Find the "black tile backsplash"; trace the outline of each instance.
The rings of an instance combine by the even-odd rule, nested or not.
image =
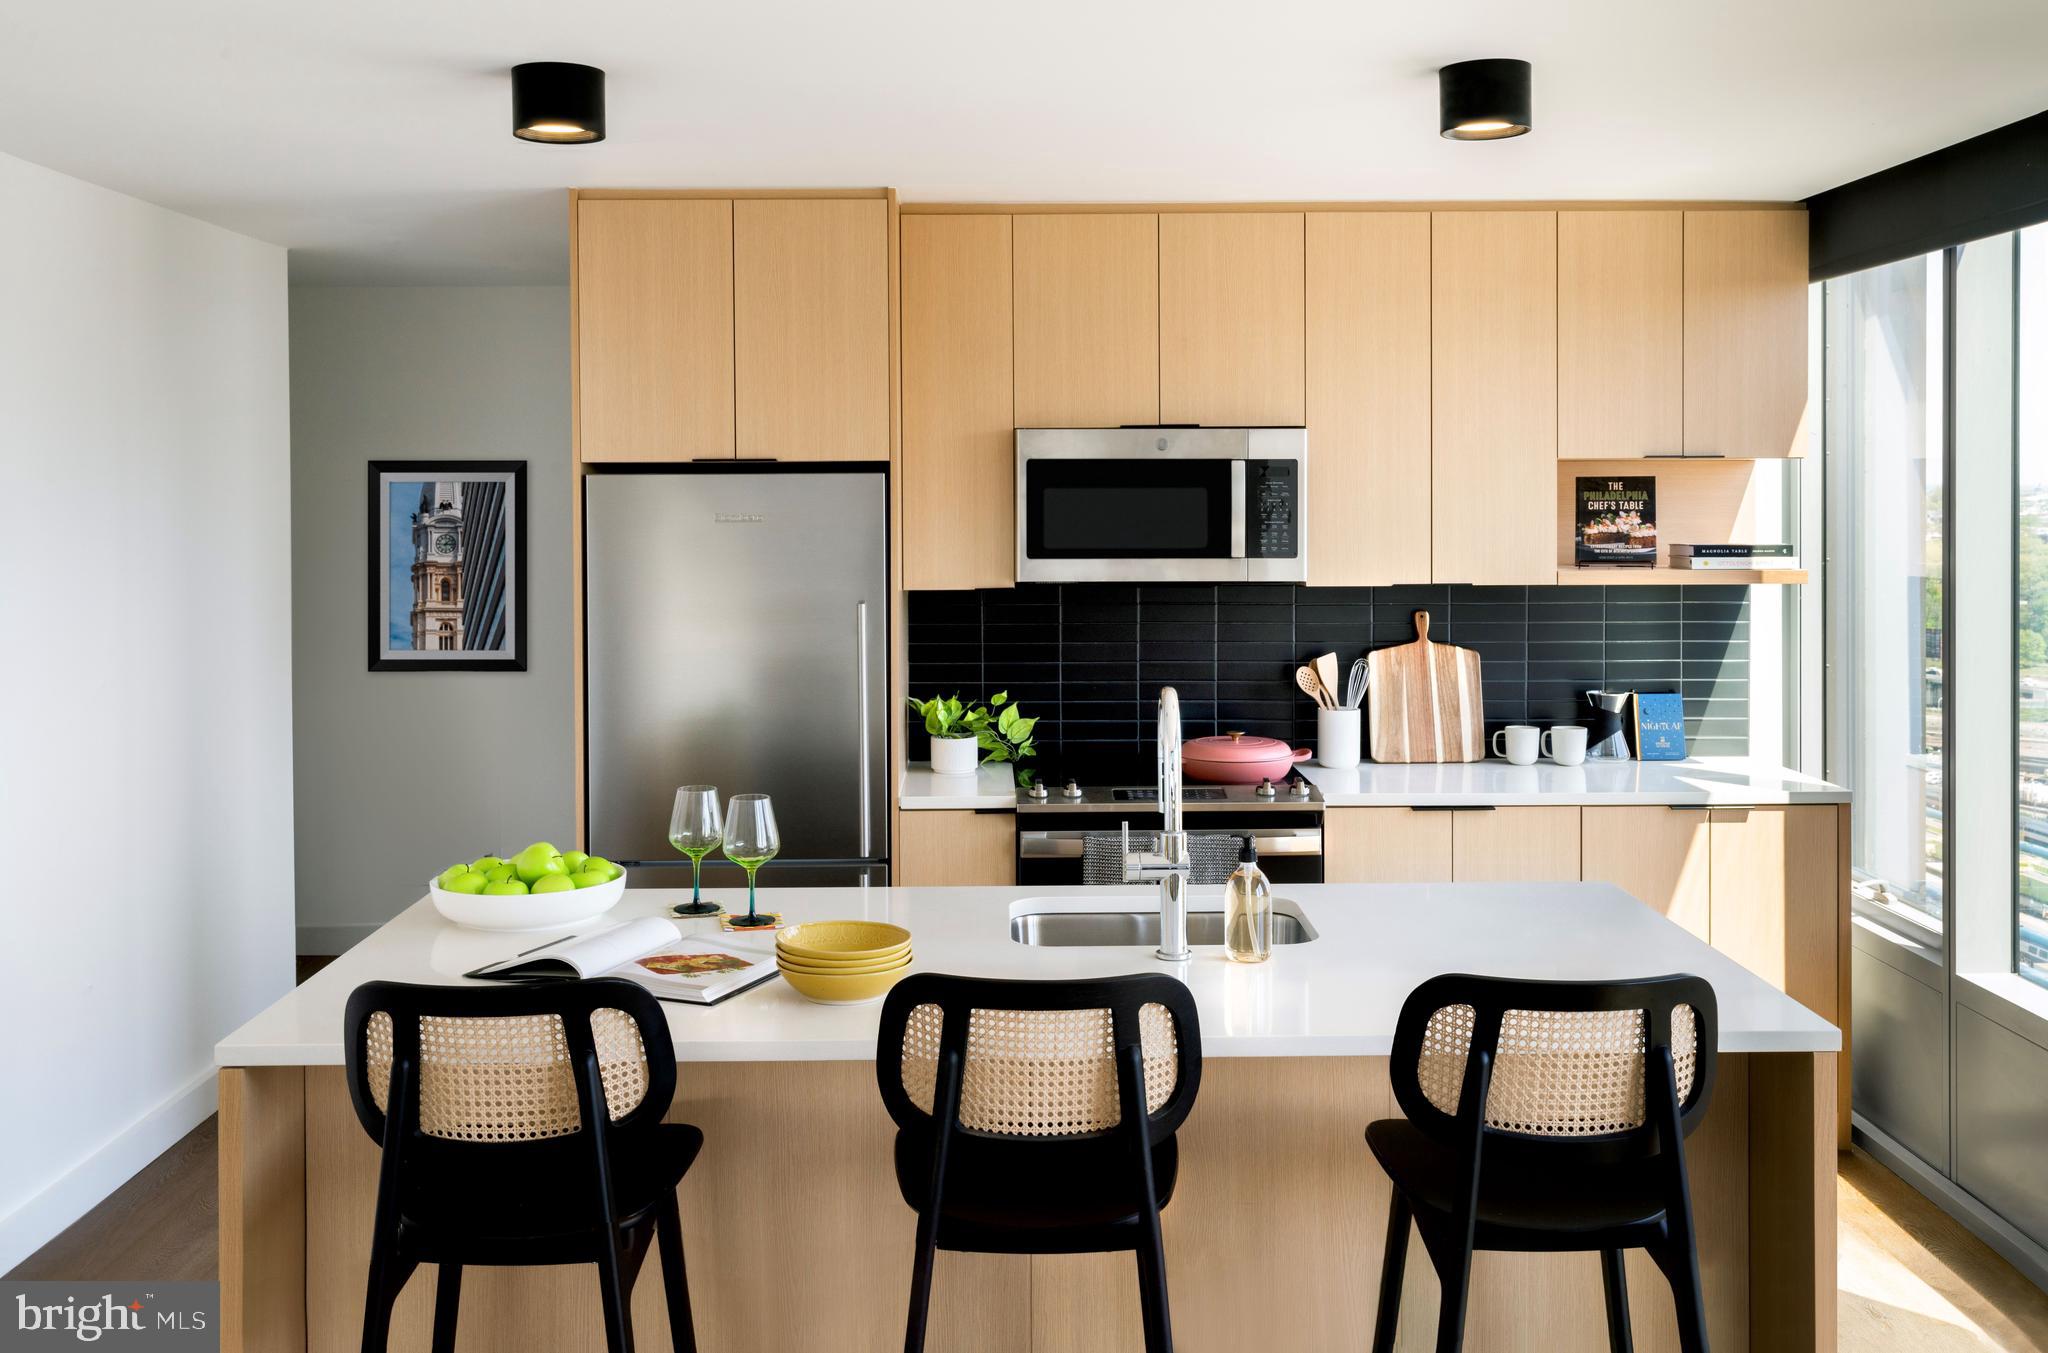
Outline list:
[[[1689,747],[1697,755],[1747,754],[1749,589],[1735,586],[1485,587],[1455,585],[1325,588],[1272,584],[1201,586],[1072,584],[970,592],[912,592],[908,604],[909,686],[921,698],[937,693],[982,698],[1003,690],[1039,718],[1040,764],[1121,751],[1148,757],[1158,687],[1176,686],[1189,736],[1237,729],[1313,745],[1315,708],[1294,686],[1294,668],[1311,657],[1334,650],[1343,669],[1364,652],[1414,639],[1413,612],[1429,611],[1432,638],[1480,653],[1487,726],[1578,721],[1588,688],[1682,691]]]

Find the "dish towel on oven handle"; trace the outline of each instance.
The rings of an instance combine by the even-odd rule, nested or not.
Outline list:
[[[1200,886],[1225,884],[1237,866],[1244,834],[1217,832],[1190,832],[1188,848],[1191,868],[1189,883]],[[1082,884],[1093,886],[1125,884],[1122,833],[1090,832],[1084,839]],[[1132,850],[1158,853],[1160,832],[1132,832],[1130,838]]]

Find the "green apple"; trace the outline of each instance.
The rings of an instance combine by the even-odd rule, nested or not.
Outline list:
[[[444,876],[440,882],[440,887],[446,892],[465,894],[478,894],[484,891],[488,882],[484,875],[466,869],[452,878]]]
[[[445,889],[453,879],[465,873],[472,872],[469,865],[462,863],[457,863],[444,870],[437,878],[437,883]]]
[[[582,871],[572,876],[571,881],[575,888],[580,889],[600,886],[610,881],[609,877],[601,872],[593,871]]]
[[[567,873],[561,854],[545,843],[538,843],[528,847],[513,858],[512,865],[519,878],[530,885],[544,876]]]
[[[487,883],[482,890],[484,896],[504,896],[527,895],[529,890],[526,884],[516,879],[507,877],[503,880]]]
[[[542,875],[531,884],[530,891],[534,895],[574,890],[575,884],[567,875],[559,873]]]
[[[586,853],[576,850],[562,852],[561,857],[565,866],[565,872],[571,875],[583,871],[586,861],[590,858]]]
[[[487,874],[492,869],[506,861],[494,855],[486,854],[471,862],[468,867],[475,872]]]
[[[617,865],[601,857],[589,856],[584,863],[582,872],[593,873],[601,873],[606,881],[620,877],[624,871]]]
[[[515,878],[515,870],[512,864],[502,861],[494,866],[482,871],[488,882],[493,883],[503,882]]]

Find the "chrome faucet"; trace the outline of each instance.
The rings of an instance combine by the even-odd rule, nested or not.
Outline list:
[[[1128,822],[1123,825],[1124,876],[1127,883],[1159,881],[1160,944],[1155,957],[1168,962],[1181,962],[1191,957],[1187,939],[1187,890],[1192,869],[1184,825],[1180,717],[1177,692],[1168,686],[1160,692],[1157,726],[1158,762],[1157,799],[1163,820],[1158,852],[1133,852],[1130,848]]]

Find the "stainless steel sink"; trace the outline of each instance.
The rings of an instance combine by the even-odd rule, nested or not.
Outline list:
[[[1014,908],[1009,930],[1013,941],[1027,945],[1059,947],[1157,947],[1160,935],[1160,919],[1156,910],[1054,910],[1056,906],[1072,904],[1064,899],[1029,899]],[[1287,899],[1275,899],[1272,935],[1274,945],[1294,945],[1317,939],[1317,933],[1296,905]],[[1192,945],[1222,945],[1224,936],[1223,913],[1219,910],[1190,910],[1188,914],[1188,942]]]

